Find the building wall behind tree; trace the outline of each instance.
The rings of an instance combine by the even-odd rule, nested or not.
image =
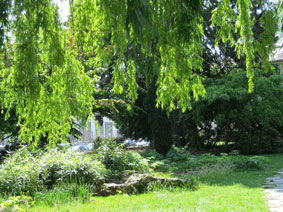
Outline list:
[[[73,138],[70,138],[71,142],[88,143],[92,142],[95,138],[100,137],[104,138],[111,137],[121,137],[121,136],[118,129],[116,127],[114,122],[106,117],[103,117],[102,125],[101,125],[93,118],[91,118],[89,122],[87,127],[82,127],[81,126],[80,131],[82,134],[80,141]]]

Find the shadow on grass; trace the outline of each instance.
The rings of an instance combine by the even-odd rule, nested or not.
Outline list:
[[[258,187],[262,187],[266,178],[275,175],[279,169],[283,168],[283,154],[271,154],[267,155],[262,155],[270,161],[266,164],[263,169],[259,170],[234,170],[229,167],[220,167],[222,166],[217,167],[204,169],[198,172],[194,173],[184,170],[181,173],[179,169],[174,172],[170,174],[175,177],[187,178],[191,178],[195,179],[198,183],[203,184],[209,185],[228,186],[238,184],[240,184],[244,186],[253,188]]]

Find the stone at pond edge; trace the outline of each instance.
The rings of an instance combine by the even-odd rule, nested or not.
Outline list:
[[[179,187],[186,187],[193,188],[194,186],[192,181],[188,179],[170,178],[162,178],[154,177],[149,174],[143,174],[137,175],[135,174],[131,176],[125,181],[125,183],[118,184],[114,183],[106,183],[101,186],[97,187],[94,192],[97,195],[102,196],[106,196],[113,195],[119,193],[131,194],[134,193],[142,193],[148,191],[149,187],[155,183],[162,186],[163,187],[168,187],[172,188]]]

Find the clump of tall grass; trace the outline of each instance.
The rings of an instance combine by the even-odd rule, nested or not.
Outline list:
[[[196,171],[193,175],[194,175],[194,178],[204,181],[208,180],[213,179],[215,180],[220,179],[234,171],[235,171],[235,166],[231,161],[223,160],[222,161],[218,161],[218,162],[214,164],[209,166],[205,166]]]
[[[93,185],[101,184],[107,172],[107,171],[102,163],[96,160],[86,156],[78,152],[64,152],[54,149],[38,155],[37,156],[33,155],[25,148],[23,148],[4,161],[4,163],[0,165],[0,191],[2,194],[13,195],[18,195],[23,193],[31,195],[36,192],[52,189],[56,184],[61,183],[70,182]]]
[[[78,201],[83,203],[88,201],[92,198],[94,186],[92,185],[88,185],[73,183],[62,183],[57,185],[52,189],[47,191],[41,192],[35,192],[34,194],[35,204],[40,205],[40,204],[52,206],[68,203],[72,201]]]

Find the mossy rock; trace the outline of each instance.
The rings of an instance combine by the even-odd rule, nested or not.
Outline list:
[[[188,179],[172,178],[165,178],[153,177],[152,175],[148,174],[133,174],[123,183],[119,184],[113,183],[106,183],[101,186],[97,187],[94,192],[97,195],[101,196],[105,196],[114,195],[118,193],[127,193],[125,194],[142,193],[147,192],[152,185],[157,184],[161,186],[161,187],[170,188],[183,187],[192,189],[196,187],[195,186],[192,180]]]

